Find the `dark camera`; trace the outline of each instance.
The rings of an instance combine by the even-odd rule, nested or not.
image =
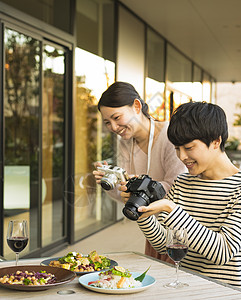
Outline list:
[[[126,184],[127,190],[126,192],[130,192],[131,194],[130,198],[126,203],[123,209],[123,214],[131,220],[136,221],[140,217],[142,213],[138,211],[138,207],[143,206],[147,206],[151,203],[164,197],[166,193],[161,183],[157,181],[153,181],[148,175],[139,175],[141,176],[131,178]]]

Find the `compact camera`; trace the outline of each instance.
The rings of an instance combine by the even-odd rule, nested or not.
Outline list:
[[[102,178],[101,180],[101,184],[102,188],[106,190],[110,190],[114,188],[115,187],[117,183],[124,182],[128,179],[128,176],[125,170],[117,166],[113,167],[109,165],[102,165],[101,167],[97,167],[98,170],[105,172],[105,174]]]
[[[157,181],[153,181],[148,175],[141,175],[138,177],[134,177],[129,180],[126,185],[127,189],[126,192],[130,192],[131,194],[123,209],[123,214],[131,220],[136,221],[140,217],[142,213],[138,211],[138,207],[143,206],[147,206],[151,203],[164,197],[166,193],[161,183]]]

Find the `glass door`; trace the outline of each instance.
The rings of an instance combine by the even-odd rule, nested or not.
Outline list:
[[[64,238],[66,222],[66,213],[64,197],[65,150],[65,129],[66,69],[66,56],[67,50],[49,42],[43,42],[43,38],[37,38],[6,27],[4,31],[4,62],[5,66],[4,77],[3,124],[4,139],[3,144],[3,171],[4,175],[3,194],[3,255],[8,259],[14,258],[14,254],[7,245],[6,240],[7,225],[10,220],[21,219],[27,220],[29,225],[29,242],[27,247],[19,256],[38,251],[45,247],[51,248],[51,244]]]
[[[20,255],[20,256],[39,247],[40,243],[39,238],[38,226],[40,221],[39,216],[40,179],[39,174],[39,150],[40,142],[39,138],[40,122],[40,98],[41,82],[40,78],[41,44],[39,40],[32,37],[9,28],[5,28],[4,33],[4,50],[5,72],[3,113],[4,127],[4,159],[3,163],[4,173],[4,184],[3,188],[4,192],[3,198],[4,220],[3,224],[4,228],[4,256],[8,259],[14,257],[12,252],[6,244],[6,236],[8,221],[18,219],[24,219],[28,221],[30,232],[30,238],[27,248]]]
[[[64,147],[65,142],[64,131],[65,121],[64,123],[65,89],[65,50],[53,44],[46,43],[43,47],[43,84],[42,107],[42,176],[43,186],[42,190],[43,194],[42,213],[42,245],[46,246],[62,238],[64,234],[64,212],[66,211],[64,208],[65,204],[63,194],[64,196],[64,158],[65,154]]]

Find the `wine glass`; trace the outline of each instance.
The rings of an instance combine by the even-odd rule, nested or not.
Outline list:
[[[7,237],[7,241],[8,245],[16,254],[16,266],[17,266],[19,258],[19,253],[27,246],[28,240],[28,229],[27,222],[26,220],[20,221],[15,220],[11,220],[8,225]]]
[[[186,229],[183,228],[179,229],[169,229],[171,228],[167,229],[167,234],[166,247],[168,256],[174,261],[176,268],[176,280],[172,282],[165,285],[164,284],[165,287],[174,288],[181,288],[187,286],[188,286],[188,284],[180,282],[178,278],[178,274],[179,264],[182,259],[186,256],[188,249],[188,242],[187,233]]]

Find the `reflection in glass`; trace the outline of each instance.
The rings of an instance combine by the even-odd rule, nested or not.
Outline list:
[[[194,65],[193,72],[193,90],[192,97],[193,101],[202,101],[203,97],[202,92],[202,71],[198,66]]]
[[[165,43],[163,39],[153,31],[152,30],[148,28],[147,35],[147,69],[148,77],[153,79],[159,82],[164,82],[165,78],[164,77],[164,67]]]
[[[182,93],[177,90],[171,89],[169,85],[168,88],[166,90],[166,103],[167,101],[166,110],[166,120],[170,120],[170,118],[173,112],[179,105],[190,101],[191,99],[190,97]]]
[[[65,81],[65,54],[63,50],[49,45],[44,45],[43,54],[43,89],[42,112],[42,154],[43,152],[42,174],[45,190],[43,189],[45,196],[42,208],[42,244],[45,246],[59,239],[63,236],[64,216],[64,205],[66,205],[63,199],[64,191],[64,103]]]
[[[164,91],[165,85],[163,82],[159,82],[149,78],[146,78],[146,101],[149,107],[149,112],[151,116],[158,120],[163,121],[165,120],[165,108]]]
[[[114,7],[115,3],[111,0],[104,0],[99,1],[93,0],[76,0],[76,39],[77,47],[85,50],[111,61],[115,61],[115,46],[114,40],[115,40]]]
[[[216,96],[217,98],[216,91],[216,82],[212,77],[211,82],[211,101],[212,103],[216,103]]]
[[[190,83],[192,80],[192,62],[179,52],[172,46],[168,43],[167,52],[167,80],[174,83],[175,82],[181,82],[186,83],[184,82]]]
[[[75,115],[75,174],[72,180],[75,185],[74,222],[75,234],[74,239],[78,240],[91,234],[111,223],[115,220],[115,205],[113,201],[109,199],[99,186],[96,186],[95,180],[92,174],[94,168],[93,163],[105,159],[112,160],[114,151],[113,137],[109,132],[105,131],[100,114],[97,109],[97,102],[103,92],[114,82],[115,76],[115,66],[113,62],[115,60],[114,15],[114,2],[109,0],[105,1],[85,0],[76,0],[76,37],[77,47],[75,51],[76,90]]]
[[[10,29],[6,28],[4,34],[5,68],[4,110],[4,122],[5,138],[4,151],[5,155],[4,166],[4,236],[6,236],[7,225],[10,219],[24,219],[28,221],[30,230],[30,241],[25,252],[37,248],[38,244],[37,226],[38,222],[38,217],[37,210],[39,195],[39,188],[38,184],[39,178],[39,169],[38,165],[39,157],[39,140],[38,136],[39,130],[39,115],[40,65],[40,42],[33,38]],[[14,257],[5,243],[4,246],[4,255],[9,259]]]
[[[46,23],[56,27],[67,32],[72,33],[71,22],[71,5],[72,0],[60,0],[62,1],[46,0],[42,1],[36,0],[20,0],[22,1],[16,0],[1,0],[1,2],[5,2],[6,4],[15,8],[25,13]]]
[[[211,85],[210,76],[208,74],[204,72],[203,75],[203,100],[207,102],[210,102],[211,98]]]
[[[155,118],[161,121],[165,121],[165,111],[164,90],[165,86],[164,81],[164,40],[154,32],[148,28],[147,35],[147,67],[146,88],[146,101],[149,106],[149,113]]]
[[[113,210],[113,201],[107,199],[106,194],[101,191],[100,187],[96,187],[95,178],[91,175],[94,168],[93,163],[103,159],[107,159],[111,160],[113,156],[113,146],[112,135],[108,132],[105,133],[102,129],[102,122],[101,117],[97,109],[97,102],[103,92],[108,86],[114,82],[114,77],[115,65],[111,62],[81,49],[76,48],[75,52],[76,62],[75,60],[76,80],[76,92],[75,119],[76,123],[75,148],[75,178],[72,179],[75,185],[75,205],[74,209],[75,213],[75,240],[82,238],[94,232],[107,224],[114,219]]]
[[[172,46],[168,43],[167,52],[167,80],[166,85],[167,83],[166,92],[166,119],[168,120],[174,109],[181,104],[191,100],[193,91],[192,74],[192,62],[189,60]]]

